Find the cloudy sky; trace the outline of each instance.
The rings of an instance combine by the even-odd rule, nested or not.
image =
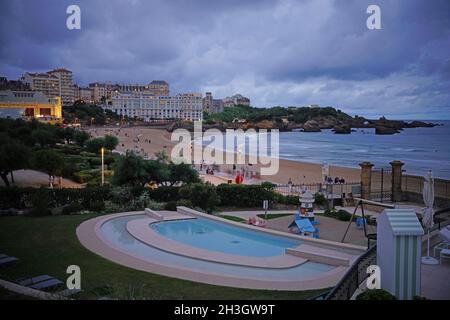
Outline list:
[[[16,80],[25,71],[45,71],[60,65],[73,71],[76,82],[83,85],[96,81],[145,84],[154,79],[164,79],[170,83],[172,93],[212,91],[215,97],[224,97],[238,92],[251,98],[253,105],[259,107],[279,105],[292,106],[315,104],[335,106],[351,114],[409,119],[450,119],[450,0],[286,0],[274,1],[220,0],[91,0],[87,1],[63,0],[14,0],[0,2],[0,74]],[[67,30],[66,25],[66,9],[72,3],[81,7],[81,30]],[[378,4],[381,9],[382,30],[369,30],[366,26],[368,4]]]

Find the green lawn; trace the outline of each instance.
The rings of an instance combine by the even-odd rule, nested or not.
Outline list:
[[[236,216],[228,215],[219,215],[219,217],[233,221],[238,222],[245,222],[246,220],[242,218]]]
[[[75,215],[71,216],[23,217],[0,217],[0,252],[20,258],[20,262],[0,268],[1,278],[8,279],[44,274],[48,274],[65,281],[67,266],[74,264],[80,266],[83,292],[78,298],[96,298],[105,295],[115,298],[156,299],[298,299],[304,299],[319,294],[322,290],[295,292],[240,289],[201,284],[157,275],[143,272],[124,267],[100,257],[84,248],[78,241],[75,232],[77,226],[85,220],[95,217],[95,215]],[[9,294],[4,290],[0,290],[0,299],[8,298]]]
[[[267,214],[267,218],[265,214],[258,214],[257,217],[264,219],[269,220],[277,218],[279,218],[287,216],[291,216],[294,214],[286,213],[282,213],[278,214]]]

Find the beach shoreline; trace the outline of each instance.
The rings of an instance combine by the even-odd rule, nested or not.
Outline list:
[[[163,129],[159,129],[143,127],[91,127],[86,129],[93,137],[100,137],[108,134],[116,136],[119,140],[119,144],[116,149],[118,152],[134,151],[138,154],[145,156],[151,157],[159,152],[164,151],[170,156],[171,150],[177,143],[171,140],[171,133]],[[268,181],[279,184],[287,184],[290,178],[293,184],[302,184],[319,183],[323,182],[322,168],[322,164],[309,162],[303,162],[279,158],[279,171],[273,175],[261,175],[261,181]],[[347,182],[360,182],[360,169],[354,168],[329,165],[329,176],[342,178]],[[247,170],[259,172],[261,164],[248,164],[248,159],[246,159],[246,164],[236,164],[236,170]],[[232,172],[232,164],[220,165],[220,171],[225,172]],[[234,154],[235,159],[238,157]]]

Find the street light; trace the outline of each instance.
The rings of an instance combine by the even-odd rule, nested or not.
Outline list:
[[[104,183],[104,147],[102,147],[101,150],[101,184],[103,187]]]

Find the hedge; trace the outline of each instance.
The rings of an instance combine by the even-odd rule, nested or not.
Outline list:
[[[220,204],[223,206],[248,207],[262,207],[263,203],[263,199],[264,200],[274,201],[274,193],[260,185],[242,185],[226,184],[222,184],[217,187],[216,192],[220,199]]]
[[[163,202],[176,201],[180,200],[179,191],[180,187],[170,186],[160,186],[160,187],[153,189],[149,190],[149,197],[154,200],[158,202]]]
[[[34,195],[42,192],[48,194],[51,202],[54,207],[67,205],[76,202],[82,205],[83,207],[88,208],[95,202],[108,200],[111,196],[111,191],[109,187],[90,187],[74,189],[66,188],[61,189],[33,188],[7,187],[0,187],[0,209],[6,209],[13,208],[20,209],[24,209],[28,206],[30,206]],[[98,202],[95,206],[99,206]]]

